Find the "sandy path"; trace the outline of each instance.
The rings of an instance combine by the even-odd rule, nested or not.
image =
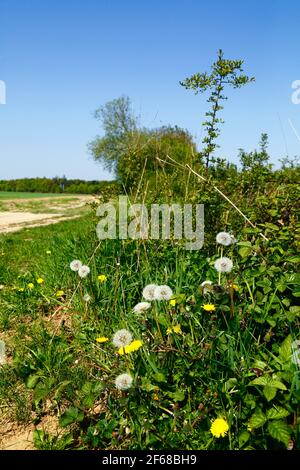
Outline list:
[[[60,205],[57,199],[63,200],[62,196],[52,197],[38,198],[30,200],[28,199],[19,199],[3,200],[4,203],[12,204],[10,211],[4,211],[0,212],[0,234],[3,233],[15,232],[23,228],[29,228],[57,223],[64,220],[68,220],[80,217],[83,213],[74,214],[74,209],[83,209],[85,205],[95,199],[93,196],[87,196],[70,196],[68,201],[62,202]],[[26,211],[26,203],[37,201],[37,200],[45,202],[44,209],[48,209],[55,210],[55,213],[33,213],[29,211]],[[23,203],[24,207],[24,211],[16,210],[15,203],[19,204]]]

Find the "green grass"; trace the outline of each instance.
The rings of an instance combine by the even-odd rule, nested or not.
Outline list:
[[[299,333],[298,282],[294,264],[296,260],[295,230],[287,227],[264,227],[270,242],[264,242],[254,230],[248,228],[239,233],[239,240],[247,245],[235,244],[222,250],[234,263],[233,272],[222,276],[220,286],[213,262],[220,254],[220,248],[207,241],[203,250],[192,252],[171,241],[97,240],[95,230],[98,220],[92,213],[79,219],[0,236],[0,338],[5,340],[10,361],[0,368],[0,388],[1,412],[15,421],[25,423],[39,423],[47,413],[56,417],[60,424],[59,436],[47,432],[35,433],[35,446],[42,449],[255,449],[286,448],[289,438],[299,447],[300,372],[291,361],[291,343]],[[133,312],[133,307],[142,300],[142,290],[148,283],[167,284],[172,288],[177,305],[171,306],[168,301],[152,302],[149,311],[138,314]],[[122,327],[130,330],[134,339],[143,340],[142,349],[121,356],[112,342],[113,334]],[[210,431],[211,423],[220,416],[229,424],[229,432],[222,438],[214,438]],[[79,259],[90,267],[90,275],[81,280],[68,266],[73,259]],[[132,387],[125,391],[116,390],[115,379],[121,373],[129,373],[133,379]],[[206,279],[213,281],[213,288],[205,294],[199,285]],[[203,309],[203,304],[214,304],[215,310],[209,312]],[[98,274],[106,274],[105,282],[98,281]],[[238,292],[228,286],[231,281],[238,286]],[[96,342],[97,337],[109,338],[105,343]],[[172,328],[179,325],[182,331],[173,332]],[[91,297],[88,302],[83,299],[87,293]],[[45,282],[37,284],[40,277]]]
[[[72,194],[52,193],[40,193],[20,192],[6,192],[0,191],[0,199],[30,199],[35,198],[52,197],[81,196],[78,194]]]

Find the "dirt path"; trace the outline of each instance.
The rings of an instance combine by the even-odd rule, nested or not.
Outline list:
[[[1,201],[6,210],[0,213],[0,234],[18,231],[23,228],[28,228],[52,224],[65,220],[73,219],[81,216],[85,211],[87,204],[96,199],[92,196],[81,196],[75,196],[65,197],[59,196],[31,199],[11,199]]]

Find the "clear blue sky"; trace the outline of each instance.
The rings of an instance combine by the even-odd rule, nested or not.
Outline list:
[[[238,148],[254,149],[262,132],[268,132],[270,139],[270,152],[274,163],[288,152],[289,156],[300,155],[300,144],[289,123],[289,118],[300,135],[300,106],[291,103],[291,82],[300,78],[300,34],[299,30],[300,4],[299,0],[216,0],[212,1],[190,0],[153,0],[149,1],[121,0],[0,0],[0,79],[5,81],[7,89],[7,105],[0,105],[0,178],[7,178],[65,175],[70,178],[105,179],[110,175],[93,162],[87,151],[87,144],[101,130],[91,114],[100,105],[123,94],[131,98],[136,113],[141,115],[143,125],[154,127],[164,124],[176,124],[189,130],[200,142],[201,138],[201,122],[207,109],[205,97],[185,90],[177,83],[194,72],[205,70],[215,58],[216,49],[223,48],[226,58],[241,58],[245,60],[245,72],[256,77],[256,82],[242,89],[231,91],[222,116],[226,122],[222,129],[218,155],[225,156],[231,161],[237,161]]]

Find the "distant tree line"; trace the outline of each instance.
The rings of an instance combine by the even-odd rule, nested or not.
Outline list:
[[[101,194],[104,192],[119,192],[119,185],[114,181],[86,181],[78,179],[68,179],[65,177],[55,177],[53,178],[25,178],[9,180],[0,180],[0,191],[24,192],[51,193],[85,194]]]

